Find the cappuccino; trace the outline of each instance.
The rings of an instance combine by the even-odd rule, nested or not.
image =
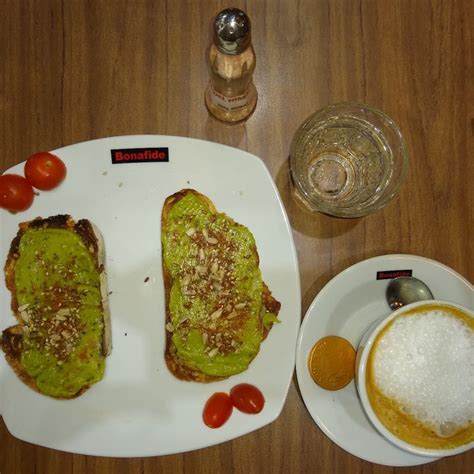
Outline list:
[[[452,449],[474,441],[474,319],[470,314],[448,305],[427,303],[401,314],[389,322],[376,337],[368,358],[366,377],[367,394],[374,413],[383,425],[398,438],[414,446],[427,449]]]

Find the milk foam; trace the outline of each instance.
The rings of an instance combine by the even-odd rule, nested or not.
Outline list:
[[[374,355],[374,379],[376,384],[385,395],[397,401],[405,412],[413,416],[425,425],[431,425],[440,436],[450,436],[462,426],[474,421],[474,332],[461,320],[442,310],[432,310],[410,316],[397,318],[379,340],[378,347]]]

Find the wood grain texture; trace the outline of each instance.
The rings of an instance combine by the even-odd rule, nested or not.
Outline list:
[[[204,55],[210,39],[210,19],[229,3],[218,0],[0,0],[0,172],[25,159],[29,154],[99,137],[144,133],[177,135],[201,138],[241,148],[262,157],[280,189],[294,232],[300,265],[303,313],[323,285],[344,268],[366,258],[387,253],[406,253],[422,255],[440,261],[473,281],[474,187],[474,98],[473,77],[474,11],[471,0],[276,0],[236,1],[232,4],[247,11],[253,23],[253,41],[257,56],[256,85],[260,96],[255,113],[244,125],[225,125],[208,116],[202,97],[208,78]],[[394,469],[363,462],[340,449],[321,433],[308,414],[294,380],[281,416],[272,424],[252,434],[218,446],[179,455],[140,459],[112,459],[73,455],[35,446],[14,439],[0,421],[0,473],[50,474],[173,473],[302,473],[306,472],[419,473],[470,473],[474,471],[474,451],[419,467]],[[287,160],[290,143],[297,126],[311,113],[325,105],[345,100],[360,101],[383,110],[399,124],[407,141],[411,168],[399,195],[384,210],[362,219],[340,220],[321,215],[309,216],[296,205],[289,192]]]

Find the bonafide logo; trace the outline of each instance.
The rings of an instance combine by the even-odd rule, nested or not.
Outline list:
[[[378,270],[376,279],[379,280],[387,279],[391,279],[399,277],[411,277],[412,275],[412,270],[389,270],[387,271],[379,271]]]
[[[166,147],[160,147],[156,148],[139,148],[117,149],[111,150],[112,162],[114,164],[146,162],[169,162],[169,149]]]

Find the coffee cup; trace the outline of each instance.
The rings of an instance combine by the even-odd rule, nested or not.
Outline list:
[[[358,347],[356,361],[356,386],[364,411],[373,425],[386,439],[405,451],[424,456],[441,457],[461,453],[474,447],[474,310],[451,302],[436,300],[430,300],[409,304],[379,319],[367,330]]]

